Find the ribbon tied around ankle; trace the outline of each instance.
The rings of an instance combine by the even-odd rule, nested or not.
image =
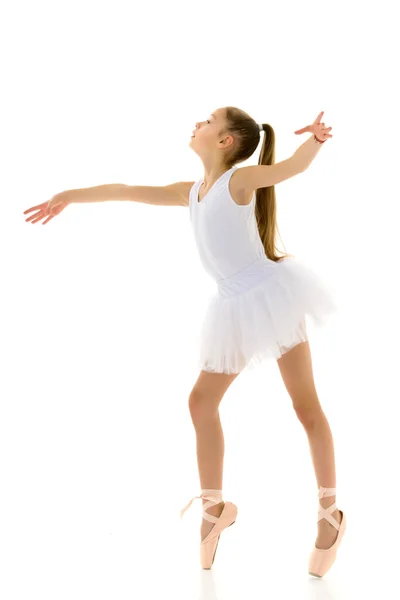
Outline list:
[[[195,499],[206,499],[210,501],[210,502],[204,505],[204,508],[213,504],[219,504],[222,500],[222,490],[203,490],[201,495],[193,497],[190,501],[180,512],[180,518],[182,519],[183,515],[189,508],[192,504]]]

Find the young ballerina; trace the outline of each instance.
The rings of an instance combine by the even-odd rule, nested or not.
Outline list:
[[[218,406],[228,388],[245,367],[253,368],[268,359],[276,359],[285,386],[291,398],[294,409],[308,437],[320,502],[318,514],[318,535],[308,561],[308,573],[317,577],[323,577],[334,562],[346,525],[345,514],[336,507],[336,477],[333,437],[315,388],[306,323],[306,315],[314,325],[321,326],[336,309],[332,294],[317,274],[290,255],[278,256],[275,251],[276,217],[275,185],[306,170],[329,137],[331,128],[321,123],[322,111],[312,124],[295,132],[313,134],[288,160],[274,164],[275,136],[273,128],[268,124],[260,125],[244,111],[234,107],[225,107],[214,111],[207,120],[197,124],[189,145],[203,162],[204,178],[196,182],[181,182],[159,187],[114,184],[61,192],[48,201],[26,210],[24,214],[35,211],[26,221],[47,223],[71,203],[110,200],[128,200],[153,204],[188,207],[194,234],[204,268],[216,281],[217,291],[210,301],[203,320],[199,358],[200,373],[189,397],[189,407],[196,434],[198,467],[202,494],[194,497],[181,512],[181,517],[196,497],[203,500],[203,516],[200,534],[200,561],[204,570],[212,567],[221,533],[236,521],[237,505],[222,499],[224,440]],[[235,165],[250,158],[258,146],[263,131],[264,137],[258,165],[239,168]]]

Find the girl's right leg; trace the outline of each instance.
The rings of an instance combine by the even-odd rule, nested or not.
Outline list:
[[[224,438],[219,412],[219,405],[225,393],[238,374],[211,373],[200,370],[200,374],[189,396],[189,408],[196,435],[197,449],[197,458],[201,489],[221,490],[222,498],[223,480]],[[220,516],[225,502],[221,502],[207,508],[206,512],[216,517]],[[215,525],[203,518],[201,530],[201,539],[203,540]],[[203,505],[209,501],[202,498]]]

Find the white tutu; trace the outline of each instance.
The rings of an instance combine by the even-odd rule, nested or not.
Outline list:
[[[203,371],[229,374],[238,373],[246,367],[253,368],[266,359],[277,359],[294,346],[307,340],[306,319],[311,319],[310,323],[318,328],[324,325],[330,315],[337,312],[338,308],[333,292],[328,286],[316,273],[293,257],[286,258],[278,263],[263,257],[233,276],[217,281],[218,292],[210,298],[200,330],[200,349],[198,365]]]

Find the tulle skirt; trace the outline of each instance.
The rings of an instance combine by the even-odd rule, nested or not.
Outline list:
[[[208,372],[232,374],[241,372],[245,367],[254,368],[264,361],[272,358],[277,359],[296,345],[308,340],[307,319],[314,330],[322,327],[330,316],[337,312],[338,306],[333,291],[321,277],[293,256],[277,262],[271,261],[266,257],[262,257],[235,275],[217,282],[217,291],[209,300],[200,329],[200,348],[198,362],[200,369]]]

